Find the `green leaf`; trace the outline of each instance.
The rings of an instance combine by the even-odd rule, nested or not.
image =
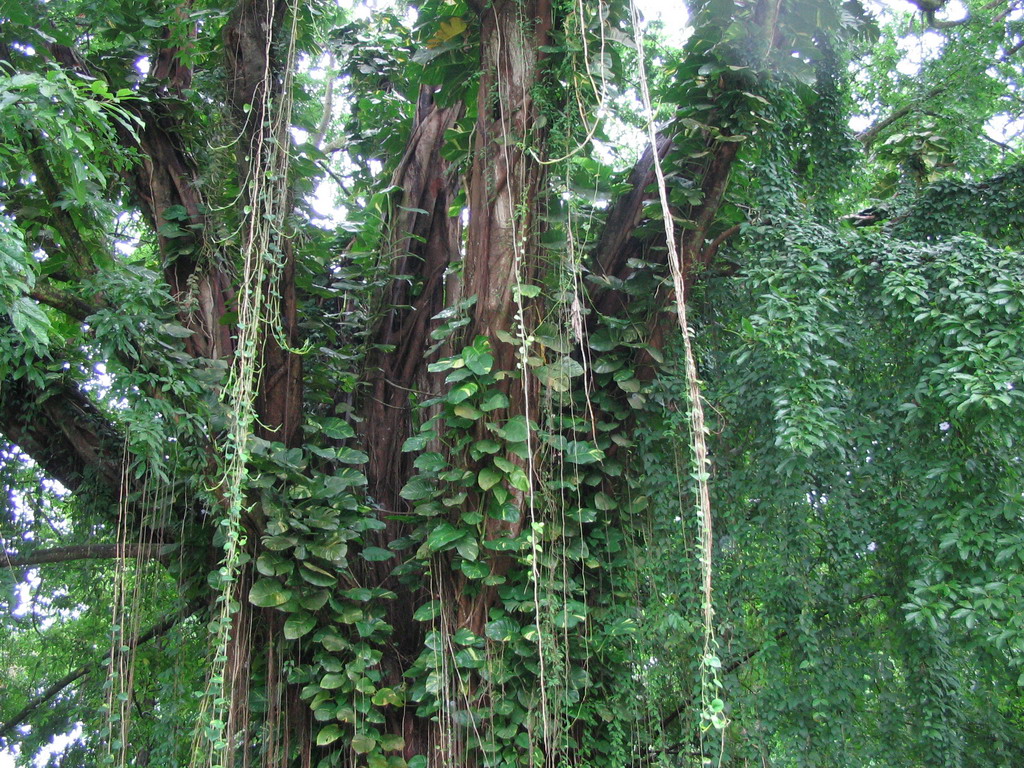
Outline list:
[[[494,454],[501,450],[501,445],[496,441],[489,439],[484,439],[473,442],[470,447],[470,452],[471,456],[474,460],[478,460],[483,456],[489,454]]]
[[[628,393],[636,393],[640,391],[641,387],[640,381],[634,378],[617,381],[619,388]]]
[[[520,491],[527,492],[531,489],[529,479],[525,471],[519,467],[515,467],[508,475],[509,484],[514,488]]]
[[[597,462],[603,460],[605,454],[601,450],[584,441],[570,441],[563,453],[563,458],[570,463],[583,465]]]
[[[335,575],[312,563],[306,562],[299,563],[299,574],[305,581],[316,586],[323,587],[331,586],[335,585],[337,580]]]
[[[280,576],[289,574],[294,566],[294,562],[290,559],[270,552],[264,552],[256,559],[256,567],[259,573],[265,576]]]
[[[575,627],[586,620],[586,605],[580,602],[572,600],[568,600],[563,605],[558,608],[553,620],[554,626],[560,629],[570,629]]]
[[[467,536],[456,543],[456,549],[460,556],[469,561],[476,561],[479,551],[479,542],[474,538]]]
[[[442,372],[453,369],[457,369],[463,367],[465,364],[464,360],[460,357],[441,359],[434,363],[428,364],[427,369],[430,372]]]
[[[474,381],[466,381],[449,391],[445,398],[448,403],[455,404],[462,403],[474,395],[479,391],[479,385]]]
[[[372,698],[372,703],[376,706],[402,706],[405,700],[404,697],[400,692],[388,687],[377,689]],[[394,747],[387,746],[389,739],[401,738],[402,737],[384,736],[381,740],[381,746],[383,750],[396,749],[400,749],[402,746]]]
[[[477,481],[480,488],[485,491],[489,490],[497,484],[503,479],[504,475],[501,471],[493,467],[484,467],[478,472]]]
[[[314,592],[302,595],[298,601],[301,607],[311,611],[316,611],[321,609],[327,603],[330,593],[327,589],[322,589]]]
[[[599,359],[593,364],[592,369],[597,374],[613,373],[623,367],[624,363],[622,360],[611,357],[604,357]]]
[[[292,640],[300,638],[309,632],[315,627],[317,622],[314,615],[307,613],[298,613],[290,615],[284,625],[284,634],[286,639]]]
[[[424,472],[434,473],[442,471],[448,466],[448,462],[442,454],[435,452],[427,452],[419,455],[414,461],[413,466],[417,469]]]
[[[381,749],[385,751],[394,751],[403,749],[405,745],[405,740],[401,735],[389,734],[381,737],[379,741]],[[401,699],[396,694],[396,699]]]
[[[482,417],[482,412],[468,403],[462,403],[455,406],[453,410],[455,415],[468,420],[476,420]]]
[[[476,375],[481,376],[490,373],[494,363],[494,359],[488,350],[489,346],[483,337],[478,337],[474,346],[468,347],[463,350],[462,356],[466,366],[470,370]]]
[[[314,639],[322,645],[324,649],[331,653],[337,653],[341,651],[346,650],[350,647],[350,642],[333,629],[328,628],[317,633]]]
[[[368,455],[363,451],[348,447],[343,447],[337,451],[337,458],[340,462],[348,464],[365,464],[369,459]]]
[[[348,681],[348,677],[343,673],[328,673],[323,676],[320,681],[319,686],[324,689],[331,690],[337,689],[343,687]]]
[[[518,506],[507,501],[491,511],[491,515],[497,519],[511,523],[517,523],[521,516],[521,512]]]
[[[356,734],[352,739],[350,744],[353,751],[359,754],[366,754],[373,750],[377,743],[376,739],[366,734]]]
[[[382,562],[393,558],[395,553],[383,548],[377,547],[367,547],[362,550],[360,554],[364,560],[372,562]]]
[[[344,732],[340,726],[332,723],[320,729],[316,738],[316,744],[319,746],[325,746],[331,744],[342,736]]]
[[[412,618],[417,621],[431,621],[439,617],[441,612],[441,604],[439,600],[433,600],[417,608]]]
[[[178,324],[170,323],[165,323],[160,326],[160,332],[173,337],[182,339],[191,337],[196,332]]]
[[[423,450],[436,435],[433,431],[429,431],[407,438],[404,442],[402,448],[402,452],[414,452]]]
[[[291,599],[292,592],[275,579],[267,578],[261,578],[254,583],[250,590],[249,597],[250,602],[258,607],[276,607],[282,605]]]
[[[466,529],[457,529],[449,523],[444,522],[432,530],[427,538],[426,543],[428,547],[431,551],[439,551],[444,548],[446,548],[453,542],[467,535]]]
[[[429,498],[434,494],[435,490],[431,482],[425,476],[416,475],[411,478],[399,492],[401,498],[411,501],[417,501]]]
[[[480,404],[480,411],[489,412],[502,408],[507,408],[510,404],[508,397],[504,394],[500,392],[493,392],[484,399]]]
[[[497,430],[498,435],[509,442],[516,443],[524,442],[528,439],[529,429],[527,421],[524,416],[515,416],[507,421],[503,427]]]
[[[556,392],[567,392],[571,385],[571,379],[584,373],[583,365],[567,356],[558,358],[555,362],[535,368],[534,372],[545,386]]]
[[[479,639],[472,631],[464,627],[456,631],[453,637],[453,641],[461,645],[470,645],[475,643]]]
[[[28,333],[41,345],[48,345],[51,327],[49,319],[39,306],[31,299],[21,295],[13,301],[9,309],[9,316],[16,331],[23,334]]]
[[[526,284],[513,286],[514,295],[525,298],[535,298],[541,294],[541,287],[536,285]]]
[[[469,579],[483,579],[490,575],[490,565],[485,562],[479,561],[468,561],[464,560],[459,564],[459,568]]]
[[[520,626],[508,618],[502,618],[489,622],[485,626],[485,633],[488,638],[498,642],[508,642],[518,637],[520,633]]]

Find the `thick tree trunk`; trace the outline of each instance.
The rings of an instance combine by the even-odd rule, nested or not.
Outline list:
[[[510,405],[489,415],[498,422],[520,415],[536,421],[540,381],[521,364],[521,346],[500,338],[506,334],[524,339],[540,321],[543,311],[538,300],[528,298],[517,289],[538,284],[542,268],[539,245],[540,222],[547,200],[544,167],[539,159],[545,152],[545,133],[538,127],[539,107],[534,97],[542,78],[542,47],[549,45],[553,11],[549,0],[533,0],[523,3],[509,1],[492,3],[481,12],[481,80],[478,88],[476,138],[468,194],[470,216],[464,268],[464,295],[477,297],[466,341],[478,335],[487,337],[494,355],[494,369],[511,373],[503,382]],[[480,636],[495,596],[494,587],[485,587],[471,600],[462,599],[467,580],[458,576],[451,591],[461,599],[454,627],[466,627]],[[504,535],[515,537],[529,521],[527,495],[516,492],[513,501],[521,512],[517,524],[488,517],[485,523],[484,541]],[[496,574],[504,573],[511,564],[505,555],[492,554],[491,571]],[[515,454],[504,457],[524,469],[527,463]]]
[[[437,108],[429,88],[422,92],[408,149],[392,180],[403,192],[391,220],[386,257],[391,259],[393,279],[382,302],[386,308],[373,336],[374,343],[394,351],[372,355],[366,368],[371,387],[362,407],[369,493],[386,511],[408,513],[411,506],[398,493],[414,473],[413,456],[401,450],[413,430],[413,404],[446,391],[445,374],[427,371],[429,361],[459,352],[478,335],[488,338],[495,360],[494,369],[512,372],[502,385],[510,405],[488,415],[497,424],[517,415],[536,417],[537,379],[526,372],[518,373],[518,347],[499,337],[525,331],[515,324],[521,308],[516,285],[533,285],[539,274],[537,234],[545,193],[542,165],[536,159],[543,150],[543,138],[535,128],[537,108],[532,95],[541,78],[540,46],[547,45],[552,13],[548,0],[504,1],[480,9],[481,81],[478,89],[474,157],[468,180],[468,235],[463,253],[461,215],[449,213],[458,191],[458,179],[441,154],[446,132],[462,116],[462,107]],[[359,567],[369,583],[383,583],[400,594],[388,607],[387,621],[394,627],[394,656],[383,660],[388,684],[400,684],[404,672],[423,649],[424,623],[412,620],[415,609],[432,599],[442,602],[449,632],[465,626],[481,637],[496,595],[493,587],[478,588],[473,598],[466,596],[467,579],[442,557],[430,581],[411,591],[388,578],[392,565],[368,563]],[[432,764],[475,765],[448,722],[417,716],[412,705],[390,713],[387,730],[405,737],[405,755],[427,754]],[[470,321],[427,358],[424,353],[433,344],[430,335],[443,321],[431,319],[439,312],[474,297],[476,302],[465,310]],[[523,512],[515,525],[488,517],[484,538],[518,534],[527,520],[525,493],[514,499]],[[390,521],[377,542],[383,546],[407,533],[407,525]],[[511,565],[507,556],[484,552],[493,573],[503,573]],[[464,510],[476,509],[481,503],[472,489],[463,506],[449,511],[454,524]],[[525,324],[535,324],[540,310],[525,307]],[[451,464],[473,469],[468,456],[456,456]],[[432,417],[440,406],[419,412],[420,420]],[[518,466],[525,463],[519,456],[508,455]],[[447,450],[439,442],[429,450]]]

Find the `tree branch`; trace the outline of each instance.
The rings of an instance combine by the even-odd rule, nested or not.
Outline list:
[[[1003,62],[1008,61],[1011,57],[1015,55],[1024,48],[1024,38],[1019,43],[1015,44],[1007,49],[1004,53],[1003,58]]]
[[[58,310],[73,319],[82,322],[97,311],[98,307],[92,305],[79,297],[55,288],[45,282],[39,283],[30,293],[31,297],[37,301]]]
[[[723,676],[731,674],[743,665],[747,663],[768,646],[762,645],[748,651],[723,668],[719,674]],[[691,695],[680,703],[673,711],[663,717],[661,721],[661,727],[664,729],[675,720],[686,710],[692,705],[696,698],[696,695]]]
[[[0,383],[0,432],[35,460],[46,473],[70,490],[77,490],[88,476],[96,476],[111,491],[110,496],[114,498],[121,479],[120,465],[123,441],[101,412],[73,382],[63,379],[49,380],[44,387],[24,377],[18,380],[9,379]]]
[[[77,545],[40,550],[26,554],[6,553],[0,555],[0,569],[31,567],[38,565],[88,560],[125,559],[141,559],[158,558],[161,545],[150,543],[129,543],[125,544],[99,544]]]
[[[855,136],[867,149],[871,146],[881,132],[891,125],[919,109],[921,103],[940,95],[946,90],[946,86],[937,86],[929,91],[921,98],[915,102],[896,110],[887,117],[880,120]]]
[[[725,230],[715,237],[704,250],[701,256],[702,262],[706,265],[711,263],[721,245],[727,240],[739,232],[741,228],[741,224],[735,224]]]
[[[17,727],[22,724],[38,709],[69,686],[101,666],[107,655],[105,654],[69,673],[31,700],[18,713],[0,725],[0,742],[9,744],[9,734]],[[167,632],[178,623],[193,615],[202,607],[202,603],[190,605],[183,613],[161,620],[144,633],[130,639],[126,644],[131,648],[141,645]]]

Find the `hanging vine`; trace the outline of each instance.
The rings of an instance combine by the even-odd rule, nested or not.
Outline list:
[[[285,230],[291,211],[289,173],[293,91],[298,25],[298,2],[292,2],[287,11],[290,24],[285,41],[278,41],[269,33],[264,36],[260,82],[252,91],[253,101],[245,105],[246,122],[240,136],[244,152],[241,179],[243,208],[240,252],[242,269],[237,297],[237,334],[231,371],[222,393],[230,420],[222,451],[224,462],[220,487],[214,489],[224,510],[219,526],[223,537],[224,557],[217,574],[217,614],[211,623],[213,642],[209,681],[194,742],[191,765],[231,765],[234,761],[236,735],[245,735],[249,714],[241,709],[240,691],[248,687],[248,646],[243,637],[249,630],[245,623],[239,624],[240,601],[248,599],[239,592],[241,571],[249,560],[246,518],[252,503],[248,482],[252,438],[258,419],[256,407],[267,334],[283,339],[279,321],[279,296],[276,286],[284,264],[283,244],[289,233]],[[265,3],[258,23],[267,31],[278,29],[274,3]],[[284,82],[277,88],[274,47],[282,46]]]

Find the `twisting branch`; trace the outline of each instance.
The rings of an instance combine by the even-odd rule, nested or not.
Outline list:
[[[30,296],[37,301],[60,311],[76,321],[83,322],[98,310],[98,306],[93,306],[86,301],[66,291],[59,290],[47,282],[39,283],[30,293]]]
[[[1007,61],[1023,49],[1024,49],[1024,38],[1021,41],[1006,49],[1003,56],[1003,62]]]
[[[328,76],[326,79],[326,88],[324,98],[323,111],[321,119],[315,133],[311,138],[312,143],[317,147],[322,149],[326,135],[327,135],[333,115],[334,76],[334,57],[332,54],[329,59],[328,72]]]
[[[0,725],[0,743],[7,744],[13,730],[24,723],[35,711],[80,679],[88,675],[101,666],[107,656],[104,654],[64,676],[32,699],[16,714]],[[145,632],[130,639],[126,644],[130,648],[134,648],[164,634],[180,622],[195,614],[202,607],[202,603],[194,603],[181,613],[158,622]]]

